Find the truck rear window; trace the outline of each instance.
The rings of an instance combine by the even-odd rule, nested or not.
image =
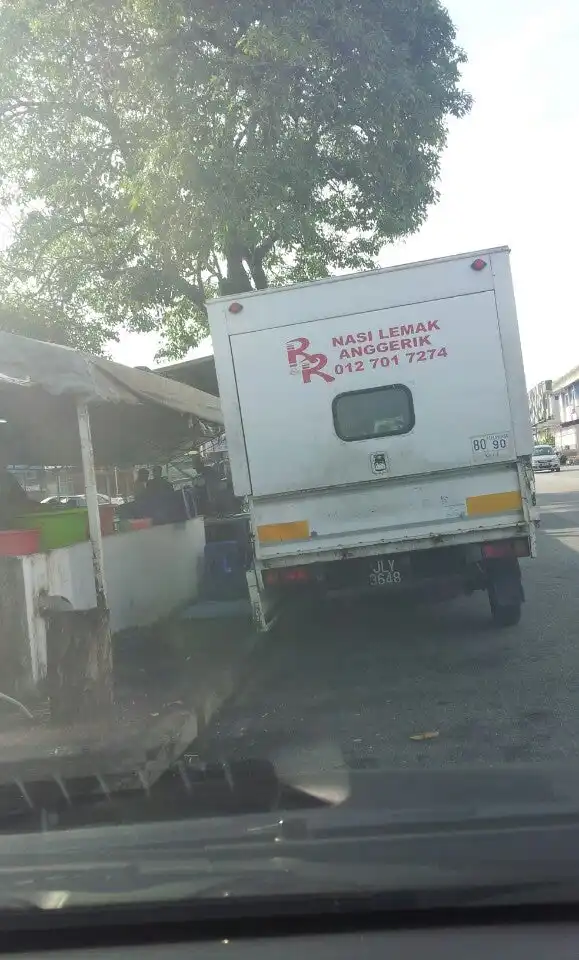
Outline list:
[[[415,424],[415,418],[412,395],[409,389],[400,383],[386,386],[340,394],[334,398],[332,408],[335,431],[340,439],[347,441],[355,441],[404,434],[409,432]]]

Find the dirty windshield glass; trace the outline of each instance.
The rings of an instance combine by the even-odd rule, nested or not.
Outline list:
[[[579,827],[579,643],[579,384],[574,227],[579,213],[572,139],[579,77],[579,6],[569,0],[474,4],[468,0],[267,0],[84,0],[3,0],[0,20],[0,911],[67,918],[71,907],[97,908],[103,929],[118,904],[217,900],[224,912],[301,897],[349,894],[448,891],[501,881],[523,901],[532,861],[537,882],[544,872],[533,831],[554,821],[557,809]],[[521,823],[532,833],[512,849]]]

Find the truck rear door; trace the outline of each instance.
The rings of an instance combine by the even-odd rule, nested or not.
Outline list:
[[[230,339],[259,541],[258,555],[341,549],[369,543],[424,537],[497,522],[511,523],[521,519],[521,504],[509,400],[494,290],[336,317],[230,334]]]

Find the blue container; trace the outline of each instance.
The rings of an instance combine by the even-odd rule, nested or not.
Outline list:
[[[217,541],[206,544],[204,555],[204,594],[206,599],[220,599],[243,596],[247,589],[241,545],[236,541]]]

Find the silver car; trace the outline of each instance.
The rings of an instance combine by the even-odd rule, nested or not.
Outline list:
[[[547,445],[539,445],[534,447],[532,457],[532,467],[535,472],[542,470],[546,470],[552,472],[560,472],[560,458],[554,447]]]

